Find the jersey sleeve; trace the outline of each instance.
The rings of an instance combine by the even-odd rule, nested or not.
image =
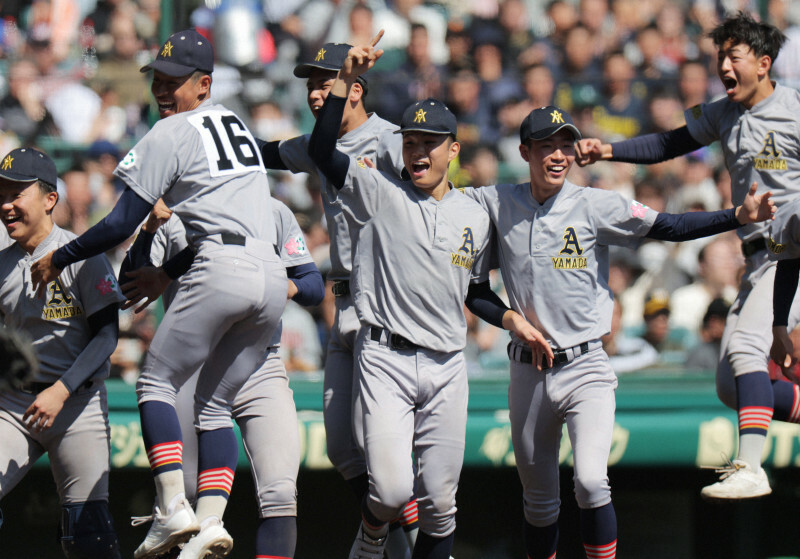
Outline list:
[[[375,163],[378,169],[388,174],[393,174],[396,178],[401,179],[403,171],[405,167],[402,157],[402,134],[396,134],[392,131],[387,130],[382,133],[378,144]]]
[[[386,200],[390,192],[397,189],[390,179],[379,171],[369,168],[362,160],[351,157],[345,184],[339,191],[339,196],[349,213],[359,221],[365,222],[375,215]]]
[[[292,211],[284,204],[277,200],[273,199],[272,203],[277,229],[277,238],[280,244],[280,257],[282,262],[286,268],[293,267],[313,262],[313,260],[307,247],[304,235]]]
[[[159,121],[128,153],[118,165],[113,173],[118,177],[138,195],[152,205],[167,192],[180,173],[180,162],[183,155],[195,150],[195,143],[200,140],[197,134],[183,134],[180,142],[174,136],[173,129],[159,126],[167,121]]]
[[[85,315],[89,316],[111,304],[116,304],[126,301],[120,289],[115,275],[108,260],[105,255],[97,255],[77,264],[73,264],[76,268],[76,278],[77,288]]]
[[[719,139],[719,122],[725,106],[724,103],[728,99],[722,99],[715,102],[696,105],[686,110],[684,114],[688,130],[692,137],[698,142],[704,145],[708,145]]]
[[[279,142],[279,153],[282,161],[289,171],[293,173],[317,173],[316,166],[308,153],[308,149],[309,135],[304,135]]]
[[[590,190],[586,192],[594,194],[591,204],[595,207],[604,209],[594,214],[598,243],[604,245],[634,246],[638,244],[640,238],[646,235],[650,230],[658,213],[647,206],[634,200],[629,200],[615,192],[596,190]]]

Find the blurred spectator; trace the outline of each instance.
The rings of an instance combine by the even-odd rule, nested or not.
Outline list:
[[[473,32],[473,56],[476,72],[481,82],[481,103],[488,105],[495,119],[493,126],[497,129],[496,114],[500,107],[510,100],[516,100],[521,98],[523,94],[515,66],[513,70],[504,65],[503,51],[505,40],[502,30],[492,25],[484,24]]]
[[[522,84],[526,96],[522,103],[524,104],[524,113],[523,118],[534,109],[552,104],[555,90],[555,82],[551,71],[545,64],[536,64],[525,69],[522,75]]]
[[[635,80],[635,69],[620,50],[607,55],[603,64],[603,99],[593,112],[594,122],[602,137],[610,141],[615,141],[639,135],[643,130],[648,128],[648,113],[645,101],[647,90],[641,82]]]
[[[667,348],[670,329],[670,316],[671,312],[669,296],[666,291],[653,291],[646,299],[643,311],[644,325],[644,331],[640,337],[660,353]]]
[[[350,31],[348,40],[346,42],[352,45],[359,45],[368,44],[375,35],[373,12],[371,8],[364,3],[358,2],[352,8],[349,15],[349,27]]]
[[[647,85],[648,89],[653,90],[662,87],[667,80],[673,79],[677,71],[677,64],[664,54],[664,42],[660,31],[655,24],[651,24],[638,31],[636,35],[636,69],[637,75]]]
[[[289,300],[282,315],[282,327],[280,347],[281,358],[286,366],[287,372],[304,371],[318,371],[322,366],[322,348],[319,337],[316,323],[308,311],[293,301]]]
[[[455,73],[461,70],[474,70],[474,63],[471,56],[472,48],[472,42],[469,34],[464,27],[463,22],[457,21],[455,22],[451,21],[448,26],[446,37],[446,44],[448,52],[448,58],[445,70],[449,74]]]
[[[683,108],[688,108],[701,104],[710,100],[709,95],[709,81],[707,68],[704,63],[696,59],[691,59],[683,62],[680,66],[678,77],[678,89]]]
[[[444,73],[443,68],[434,63],[430,55],[428,30],[426,26],[421,24],[412,24],[410,41],[406,49],[405,61],[396,69],[389,72],[376,73],[374,81],[379,83],[377,95],[372,102],[377,103],[377,112],[382,118],[398,123],[405,108],[415,101],[431,97],[441,99],[444,94]]]
[[[589,31],[591,38],[590,44],[593,56],[600,57],[606,52],[611,49],[615,49],[619,47],[614,31],[613,19],[610,13],[608,0],[580,0],[578,9],[579,13],[579,22]]]
[[[602,67],[601,60],[596,56],[592,36],[589,30],[584,25],[576,25],[566,32],[561,63],[552,68],[558,85],[556,95],[556,105],[569,111],[575,106],[590,106],[599,102],[602,88]]]
[[[800,89],[800,26],[798,20],[800,16],[795,8],[795,13],[791,14],[791,8],[793,3],[789,0],[768,0],[767,5],[768,21],[782,31],[787,36],[787,41],[780,50],[780,54],[773,63],[771,74],[782,85]],[[792,22],[792,14],[795,18]]]
[[[63,173],[62,177],[64,184],[64,195],[54,209],[53,214],[54,221],[61,227],[79,235],[85,232],[93,224],[91,216],[94,204],[94,199],[90,184],[88,172],[80,165],[75,165]]]
[[[744,265],[744,261],[735,244],[730,241],[728,237],[720,237],[712,240],[699,251],[696,278],[691,284],[676,289],[672,294],[672,325],[682,327],[697,333],[700,328],[703,314],[712,300],[720,298],[730,303],[734,300],[737,292],[739,269]]]
[[[663,43],[661,53],[675,68],[685,60],[699,57],[699,50],[696,44],[692,43],[686,31],[684,9],[676,3],[664,2],[656,18],[656,25],[661,34]]]
[[[504,65],[517,65],[521,54],[528,49],[535,39],[531,30],[532,22],[526,3],[522,0],[504,0],[499,7],[498,22],[502,30],[505,39],[503,47]]]
[[[473,186],[477,187],[498,184],[498,156],[490,145],[481,144],[476,146],[468,145],[460,152],[459,159],[461,168],[465,175],[463,186]]]
[[[499,137],[498,130],[493,126],[494,118],[488,105],[481,103],[480,93],[481,85],[479,78],[475,73],[468,70],[462,70],[451,76],[447,84],[447,94],[445,102],[457,118],[458,124],[457,138],[462,145],[482,143],[495,143]]]
[[[718,297],[710,302],[702,318],[702,326],[700,332],[700,342],[688,352],[685,363],[685,368],[710,371],[716,371],[720,358],[721,342],[730,305],[723,299]]]
[[[51,115],[44,104],[44,91],[39,80],[40,75],[34,63],[27,59],[21,59],[11,64],[8,73],[8,92],[0,102],[0,122],[3,130],[14,132],[22,144],[34,143],[41,135],[54,135],[58,133],[58,129]]]
[[[684,107],[679,97],[670,89],[657,90],[650,95],[648,100],[649,112],[649,132],[666,132],[680,127],[685,124],[685,120],[683,111]]]
[[[640,370],[659,362],[659,353],[652,345],[642,338],[627,336],[621,326],[622,318],[622,304],[615,298],[611,324],[611,331],[601,338],[604,350],[608,356],[612,368],[617,375]]]

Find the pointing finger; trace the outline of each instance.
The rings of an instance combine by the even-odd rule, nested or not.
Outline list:
[[[371,46],[375,46],[380,40],[383,36],[384,35],[384,31],[382,28],[377,34],[371,41]]]

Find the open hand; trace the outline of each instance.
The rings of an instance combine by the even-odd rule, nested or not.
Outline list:
[[[543,335],[522,316],[514,311],[510,310],[503,315],[503,327],[515,334],[517,338],[526,343],[530,346],[532,353],[532,363],[538,370],[542,370],[542,363],[546,362],[548,367],[552,367],[554,355],[551,347]]]
[[[758,183],[753,182],[741,206],[736,209],[736,218],[742,225],[774,219],[774,215],[776,208],[774,203],[771,198],[773,193],[770,191],[760,195],[756,194]]]
[[[385,52],[381,49],[376,50],[375,47],[385,32],[381,29],[375,37],[371,41],[369,45],[355,46],[350,49],[341,69],[339,75],[343,79],[354,79],[365,73],[374,66],[377,61]]]
[[[138,304],[144,300],[144,303],[135,308],[135,312],[138,313],[145,309],[150,304],[158,299],[171,282],[170,278],[162,269],[148,265],[135,270],[126,272],[126,277],[130,280],[120,286],[120,287],[126,299],[121,308],[125,310]]]

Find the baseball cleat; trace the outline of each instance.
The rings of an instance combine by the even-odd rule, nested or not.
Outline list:
[[[227,556],[230,552],[233,546],[233,540],[229,533],[224,529],[223,524],[217,517],[211,517],[203,522],[201,530],[185,544],[177,559],[201,559],[205,558],[214,559],[221,559]]]
[[[201,530],[191,506],[186,499],[180,499],[172,510],[170,514],[162,515],[158,507],[154,507],[153,514],[149,516],[132,518],[131,526],[137,526],[152,520],[152,524],[145,539],[134,553],[134,559],[152,559],[167,552],[177,545],[184,543]]]
[[[383,559],[387,538],[386,531],[380,538],[373,538],[366,534],[362,523],[350,551],[349,559]],[[386,529],[388,532],[388,525]]]
[[[755,498],[765,496],[772,492],[764,469],[760,468],[758,472],[754,472],[749,464],[741,460],[734,460],[723,467],[715,470],[722,475],[719,481],[703,488],[700,495],[706,500],[734,500]]]

